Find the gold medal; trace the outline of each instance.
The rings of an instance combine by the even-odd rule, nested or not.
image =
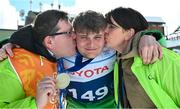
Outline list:
[[[69,85],[70,81],[70,76],[66,73],[62,73],[58,74],[56,79],[57,81],[56,85],[58,89],[63,89],[67,87]]]

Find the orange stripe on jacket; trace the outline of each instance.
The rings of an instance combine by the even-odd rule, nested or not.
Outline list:
[[[21,49],[17,48],[13,50],[14,54],[14,57],[9,59],[11,60],[11,62],[15,69],[18,75],[21,80],[26,96],[36,96],[37,83],[46,76],[54,76],[54,74],[58,74],[56,72],[56,64],[47,60],[48,59],[41,57],[43,58],[41,61],[40,56],[40,55],[35,54],[23,49]],[[48,104],[47,109],[52,108],[52,105]],[[43,62],[43,65],[40,64],[42,64]],[[41,62],[42,60],[42,63]]]

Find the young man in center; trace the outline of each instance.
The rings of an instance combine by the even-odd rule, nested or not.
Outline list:
[[[71,78],[71,82],[67,89],[68,89],[68,94],[71,96],[67,96],[69,101],[71,101],[67,104],[71,106],[69,107],[78,108],[115,108],[116,106],[114,99],[113,88],[113,81],[112,83],[113,77],[113,68],[114,62],[116,58],[116,52],[111,49],[106,48],[105,46],[104,37],[105,31],[107,24],[105,19],[103,15],[99,13],[92,11],[81,12],[74,20],[73,25],[75,31],[76,37],[77,48],[79,52],[83,57],[83,62],[89,59],[95,58],[90,62],[90,63],[78,71],[71,73],[69,73]],[[70,68],[68,67],[74,66],[77,56],[76,56],[69,58],[69,57],[64,59],[64,63],[66,68]]]

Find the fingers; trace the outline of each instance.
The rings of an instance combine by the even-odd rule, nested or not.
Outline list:
[[[155,44],[153,48],[155,48],[153,50],[152,59],[150,63],[153,63],[159,59],[162,59],[163,55],[163,53],[161,45],[158,43],[156,43],[156,46]]]
[[[143,36],[140,41],[139,43],[139,47],[138,48],[140,49],[138,49],[140,57],[143,59],[143,63],[145,64],[149,64],[154,62],[158,60],[159,59],[161,59],[163,54],[162,53],[162,48],[159,43],[158,44],[156,40],[155,42],[155,39],[150,36]]]
[[[163,51],[161,46],[158,42],[159,46],[158,47],[159,59],[162,59],[163,55]]]
[[[141,57],[143,61],[144,65],[147,61],[147,54],[148,50],[146,48],[142,48],[144,49],[141,49]]]
[[[6,50],[7,54],[11,57],[15,56],[14,55],[12,51],[12,48],[6,48]]]
[[[159,51],[158,51],[157,47],[155,47],[152,52],[152,58],[149,63],[153,63],[158,60],[159,55]]]
[[[146,47],[143,48],[141,52],[142,56],[141,56],[143,60],[144,65],[145,64],[148,64],[153,63],[159,59],[161,59],[163,55],[162,52],[162,47],[158,45],[159,46],[154,46],[153,44],[152,46]]]
[[[139,47],[138,52],[139,56],[142,57],[143,57],[142,54],[143,56],[142,52],[142,49],[140,48]]]
[[[11,43],[6,43],[8,44],[3,45],[3,47],[2,47],[10,57],[13,57],[14,55],[12,51],[13,48],[17,46]]]
[[[0,61],[5,60],[3,59],[7,58],[7,55],[4,49],[2,47],[0,50]]]
[[[149,64],[150,63],[152,59],[152,54],[153,56],[152,52],[153,53],[152,51],[153,47],[151,46],[147,47],[144,47],[141,52],[143,53],[141,53],[142,55],[142,59],[144,64]]]
[[[56,93],[55,81],[56,80],[51,77],[46,77],[40,81],[37,85],[37,89],[36,100],[37,107],[42,108],[44,108],[49,101],[50,97],[54,95],[54,93]]]
[[[45,91],[46,95],[47,93],[49,97],[49,93],[51,96],[54,92],[55,93],[56,90],[55,79],[54,79],[50,77],[45,77],[43,80],[38,83],[38,90]]]
[[[147,57],[145,63],[146,64],[147,64],[151,63],[153,56],[153,47],[151,45],[150,47],[147,51]]]

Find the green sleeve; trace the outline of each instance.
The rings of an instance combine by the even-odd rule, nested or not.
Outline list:
[[[158,30],[147,30],[142,32],[142,36],[145,35],[151,35],[156,38],[156,39],[159,43],[160,44],[165,47],[167,46],[165,37],[162,32],[161,32]]]
[[[36,103],[34,97],[26,97],[21,84],[20,81],[16,75],[10,64],[8,59],[5,60],[1,62],[0,63],[0,90],[0,108],[30,108],[35,109],[36,107]]]

